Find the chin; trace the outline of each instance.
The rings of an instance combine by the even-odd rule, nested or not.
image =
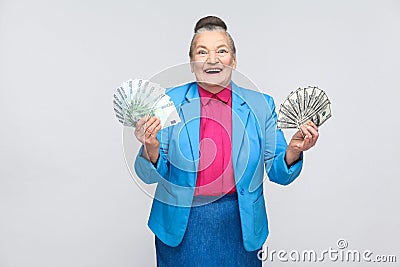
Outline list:
[[[210,75],[204,74],[200,76],[202,77],[198,77],[197,82],[205,86],[215,88],[220,87],[224,87],[224,88],[228,86],[230,82],[230,77],[228,78],[224,75],[218,74],[220,75],[214,75],[216,74]]]
[[[218,79],[205,79],[207,80],[197,81],[200,83],[205,86],[210,87],[216,88],[219,87],[224,87],[224,88],[228,86],[229,85],[229,81]]]

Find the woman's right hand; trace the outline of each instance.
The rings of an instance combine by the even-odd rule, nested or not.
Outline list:
[[[136,128],[134,133],[137,139],[144,145],[143,156],[144,157],[153,163],[157,162],[159,155],[159,151],[160,143],[158,139],[157,140],[157,135],[162,126],[159,118],[155,117],[151,117],[145,116],[139,120],[136,124]]]

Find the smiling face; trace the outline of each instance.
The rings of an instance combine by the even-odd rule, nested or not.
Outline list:
[[[216,93],[228,86],[231,81],[232,71],[236,66],[236,59],[230,48],[228,38],[225,32],[221,31],[207,31],[200,33],[195,37],[193,53],[191,56],[191,69],[194,74],[199,85],[205,89],[213,93]]]

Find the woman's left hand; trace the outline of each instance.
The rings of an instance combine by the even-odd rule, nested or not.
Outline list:
[[[310,119],[306,124],[302,125],[299,130],[293,136],[288,146],[286,151],[285,160],[288,166],[289,166],[300,158],[300,152],[308,150],[315,145],[319,136],[318,128]]]

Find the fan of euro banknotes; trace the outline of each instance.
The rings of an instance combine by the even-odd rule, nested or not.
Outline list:
[[[313,121],[318,126],[322,125],[327,120],[331,117],[331,113],[330,102],[325,92],[317,87],[309,86],[305,88],[300,88],[295,91],[291,92],[284,102],[280,106],[278,114],[277,127],[283,129],[298,128],[309,120]]]
[[[117,118],[124,126],[135,127],[138,120],[145,116],[155,116],[161,119],[162,129],[176,124],[180,122],[180,119],[173,102],[171,101],[169,96],[165,94],[165,89],[158,84],[142,79],[136,79],[134,80],[129,80],[125,82],[119,87],[117,89],[113,99],[114,109]]]

